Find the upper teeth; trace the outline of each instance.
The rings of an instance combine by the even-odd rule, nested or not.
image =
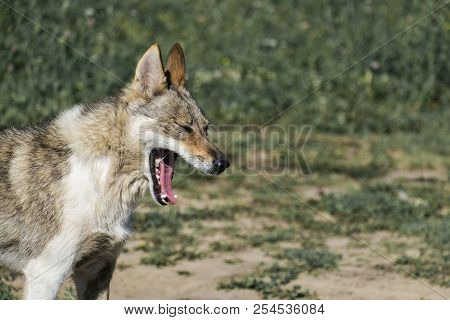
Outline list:
[[[156,166],[155,170],[155,174],[158,181],[159,183],[160,179],[160,171],[158,166]],[[157,162],[161,160],[156,160],[156,162]]]

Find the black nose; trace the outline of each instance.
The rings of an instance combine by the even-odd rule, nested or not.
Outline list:
[[[230,165],[229,161],[225,159],[215,159],[217,160],[213,160],[213,164],[215,171],[219,174],[226,170]]]

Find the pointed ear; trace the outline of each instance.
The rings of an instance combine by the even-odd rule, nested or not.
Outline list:
[[[152,94],[159,90],[163,89],[166,85],[166,81],[163,69],[163,65],[159,45],[156,43],[149,48],[143,56],[138,63],[135,73],[134,81],[133,82],[132,87],[134,90],[147,92],[147,93]]]
[[[175,43],[172,47],[169,54],[167,62],[167,66],[166,70],[167,70],[170,76],[170,80],[172,84],[173,84],[177,87],[184,87],[186,83],[186,72],[185,59],[183,51],[181,46],[179,43]]]

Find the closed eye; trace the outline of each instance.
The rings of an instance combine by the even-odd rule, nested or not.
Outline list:
[[[177,124],[182,128],[187,132],[190,133],[194,132],[193,131],[193,130],[190,126],[186,125]]]

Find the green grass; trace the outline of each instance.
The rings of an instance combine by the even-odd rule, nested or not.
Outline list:
[[[138,214],[134,223],[136,231],[140,233],[142,238],[145,242],[137,249],[147,252],[145,256],[141,258],[141,263],[161,267],[174,264],[181,259],[193,260],[202,257],[202,254],[196,250],[196,244],[195,237],[184,233],[182,222],[179,215],[175,211],[167,213],[155,211],[145,214]]]
[[[177,270],[177,274],[184,277],[188,277],[192,276],[192,273],[190,271],[184,270],[179,270],[178,272]]]
[[[3,278],[2,273],[1,275],[2,270],[0,270],[0,300],[12,300],[16,299],[16,297],[13,289]]]
[[[0,282],[0,300],[11,300],[15,299],[12,288],[8,285],[6,283]]]
[[[192,246],[192,237],[185,240],[180,240],[184,242],[184,245],[179,246],[175,244],[171,243],[165,243],[144,248],[144,251],[149,252],[148,254],[140,259],[143,264],[154,265],[157,267],[162,267],[175,264],[177,261],[185,259],[188,260],[194,260],[203,257],[203,255],[195,250]]]
[[[279,242],[292,240],[294,238],[295,232],[293,228],[267,228],[263,233],[253,234],[248,237],[248,241],[252,246],[257,247],[267,243],[272,244]]]
[[[62,293],[60,299],[63,300],[75,300],[77,299],[76,288],[72,286],[68,287],[66,287]]]
[[[155,231],[167,233],[176,233],[181,226],[181,222],[179,218],[176,214],[172,212],[168,213],[164,212],[160,212],[156,210],[146,214],[137,215],[134,224],[136,231],[141,232],[151,231]]]
[[[16,290],[10,284],[12,279],[11,277],[11,273],[6,269],[1,266],[0,267],[0,300],[12,300],[17,299],[16,294]]]
[[[232,243],[223,241],[215,241],[210,244],[210,249],[213,251],[230,252],[236,250],[236,246]]]
[[[450,287],[450,255],[448,254],[440,259],[432,259],[415,258],[407,256],[403,256],[397,259],[395,263],[407,269],[412,275],[416,277],[427,278],[431,280],[435,283],[446,287]]]
[[[171,44],[180,40],[187,54],[190,87],[200,103],[216,123],[263,123],[321,85],[366,54],[387,41],[444,1],[426,1],[354,2],[343,4],[331,0],[278,2],[266,0],[256,2],[228,1],[125,1],[86,1],[54,3],[46,0],[19,0],[12,3],[15,8],[87,56],[93,63],[65,46],[5,6],[0,7],[1,50],[4,54],[0,62],[1,77],[0,88],[0,127],[30,124],[76,103],[90,101],[118,91],[122,83],[93,64],[99,64],[124,81],[130,80],[137,60],[152,41],[159,41],[166,56]],[[378,133],[436,131],[448,133],[449,115],[448,66],[449,35],[445,8],[321,89],[318,93],[305,100],[286,116],[280,119],[280,123],[309,124],[322,131],[348,134],[374,132]]]
[[[317,269],[331,269],[336,268],[341,257],[340,255],[333,254],[327,251],[323,250],[316,250],[301,248],[285,248],[281,253],[276,256],[277,258],[282,259],[286,259],[294,263],[303,265],[307,269],[305,270],[311,271]]]
[[[378,184],[380,185],[366,186],[360,190],[342,194],[333,193],[326,196],[322,199],[323,208],[342,219],[349,225],[352,231],[381,230],[386,230],[399,231],[408,234],[417,234],[421,233],[421,224],[425,221],[430,221],[441,218],[436,208],[439,204],[426,202],[425,199],[413,197],[413,192],[408,193],[408,189],[393,185],[385,184]]]

